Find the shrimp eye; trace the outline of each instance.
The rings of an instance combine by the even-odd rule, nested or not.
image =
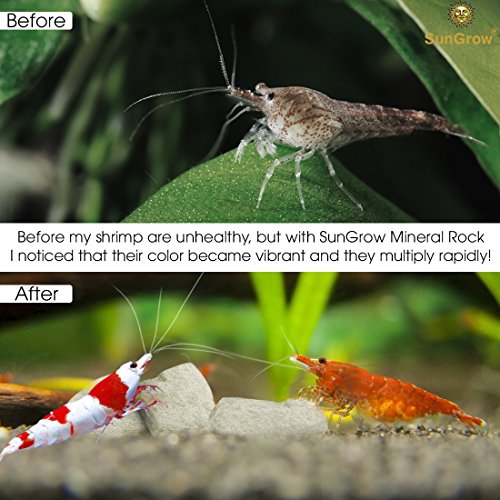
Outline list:
[[[273,99],[275,95],[274,92],[270,92],[267,94],[267,98],[269,101]]]
[[[134,369],[135,368],[138,366],[136,362],[133,362],[130,364],[130,368]]]
[[[325,364],[327,360],[326,359],[325,357],[320,357],[319,359],[318,357],[318,362],[321,364]]]
[[[262,96],[266,96],[268,93],[269,89],[265,83],[258,83],[255,87],[255,93]]]

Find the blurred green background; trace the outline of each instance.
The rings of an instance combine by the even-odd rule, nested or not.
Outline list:
[[[165,341],[198,343],[271,362],[295,354],[287,345],[282,332],[286,333],[305,355],[353,362],[371,371],[407,380],[463,405],[471,413],[495,420],[499,416],[500,344],[500,323],[494,286],[487,287],[475,274],[343,274],[311,273],[295,274],[265,273],[258,275],[232,274],[205,274]],[[138,358],[142,352],[137,326],[128,305],[111,286],[116,285],[128,294],[136,309],[147,340],[151,340],[155,328],[159,290],[163,287],[159,328],[162,333],[171,322],[197,276],[179,273],[153,275],[37,275],[37,282],[65,282],[74,284],[75,303],[59,308],[5,305],[0,310],[0,373],[12,372],[15,382],[28,382],[44,377],[97,377],[109,372],[125,361]],[[266,365],[237,358],[231,359],[209,353],[167,351],[158,354],[152,362],[151,377],[170,366],[190,360],[199,366],[214,362],[215,370],[209,379],[216,397],[231,395],[282,399],[297,394],[297,388],[314,381],[299,371],[278,367],[251,380]],[[307,297],[297,298],[299,288],[307,282],[325,290],[325,300],[314,324],[308,324],[318,295],[307,305]],[[282,280],[284,296],[264,297],[261,286],[273,287]],[[2,275],[2,282],[23,282],[22,275]],[[281,318],[277,300],[289,308],[288,320]],[[272,301],[274,324],[265,313],[265,301]],[[489,275],[490,285],[498,281],[498,275]],[[303,338],[309,328],[312,338]],[[301,313],[305,303],[308,312]]]
[[[0,192],[0,221],[120,221],[163,185],[200,162],[212,146],[232,102],[220,94],[202,96],[157,110],[144,124],[132,142],[129,136],[141,118],[156,102],[149,101],[123,113],[132,102],[150,93],[223,84],[215,45],[204,6],[200,0],[150,2],[83,2],[101,22],[94,22],[84,15],[77,0],[56,0],[50,7],[75,10],[75,29],[67,33],[45,32],[39,60],[28,49],[37,41],[5,38],[19,32],[3,32],[0,45],[8,50],[0,68],[4,74],[19,71],[22,85],[0,89],[3,101],[24,90],[0,106],[0,171],[3,177]],[[235,25],[238,47],[237,85],[251,89],[260,80],[272,85],[304,85],[339,99],[437,112],[436,106],[422,83],[382,35],[349,6],[364,2],[281,0],[236,0],[215,2],[211,6],[228,64],[232,58],[230,27]],[[358,143],[340,151],[337,156],[356,175],[415,219],[426,221],[479,221],[498,220],[498,192],[466,145],[458,139],[448,139],[438,133]],[[220,152],[234,148],[253,122],[246,116],[232,126]],[[29,0],[23,8],[35,5],[41,10],[48,5],[42,0]],[[95,11],[96,5],[111,6],[108,12]],[[3,0],[2,10],[18,4]],[[396,5],[386,0],[381,4]]]

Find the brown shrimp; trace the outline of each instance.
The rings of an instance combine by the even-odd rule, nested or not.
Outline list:
[[[328,360],[323,357],[314,359],[298,354],[289,359],[303,366],[310,372],[317,376],[316,386],[308,389],[308,393],[315,399],[323,403],[340,416],[347,416],[354,408],[381,421],[390,422],[397,420],[410,421],[417,418],[440,414],[449,415],[472,427],[485,425],[485,421],[479,418],[468,415],[456,404],[409,383],[394,378],[373,374],[353,364]]]

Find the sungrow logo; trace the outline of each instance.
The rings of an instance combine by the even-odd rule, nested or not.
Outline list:
[[[462,32],[458,32],[453,35],[436,35],[432,33],[426,33],[424,42],[428,45],[472,45],[491,45],[495,33],[496,35],[496,30],[492,30],[491,35],[466,35]]]
[[[471,25],[475,21],[476,13],[474,8],[470,2],[462,2],[451,3],[448,12],[448,18],[451,24],[452,24],[461,30],[453,34],[436,34],[429,32],[425,33],[424,42],[428,45],[491,45],[494,37],[497,33],[497,28],[492,28],[490,34],[478,34],[472,35],[464,33],[464,29]]]
[[[448,13],[448,17],[451,23],[460,28],[464,28],[470,25],[474,20],[474,8],[470,3],[466,2],[461,2],[457,3],[451,4]]]

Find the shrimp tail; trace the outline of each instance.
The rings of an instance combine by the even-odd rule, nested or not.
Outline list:
[[[466,414],[463,412],[457,412],[459,411],[451,413],[453,417],[458,419],[459,420],[463,423],[473,428],[476,426],[482,427],[486,426],[486,422],[483,419]]]
[[[484,146],[486,145],[484,142],[468,134],[461,126],[453,124],[443,117],[439,115],[411,110],[403,110],[410,123],[412,123],[416,130],[422,130],[435,131],[460,137]]]

